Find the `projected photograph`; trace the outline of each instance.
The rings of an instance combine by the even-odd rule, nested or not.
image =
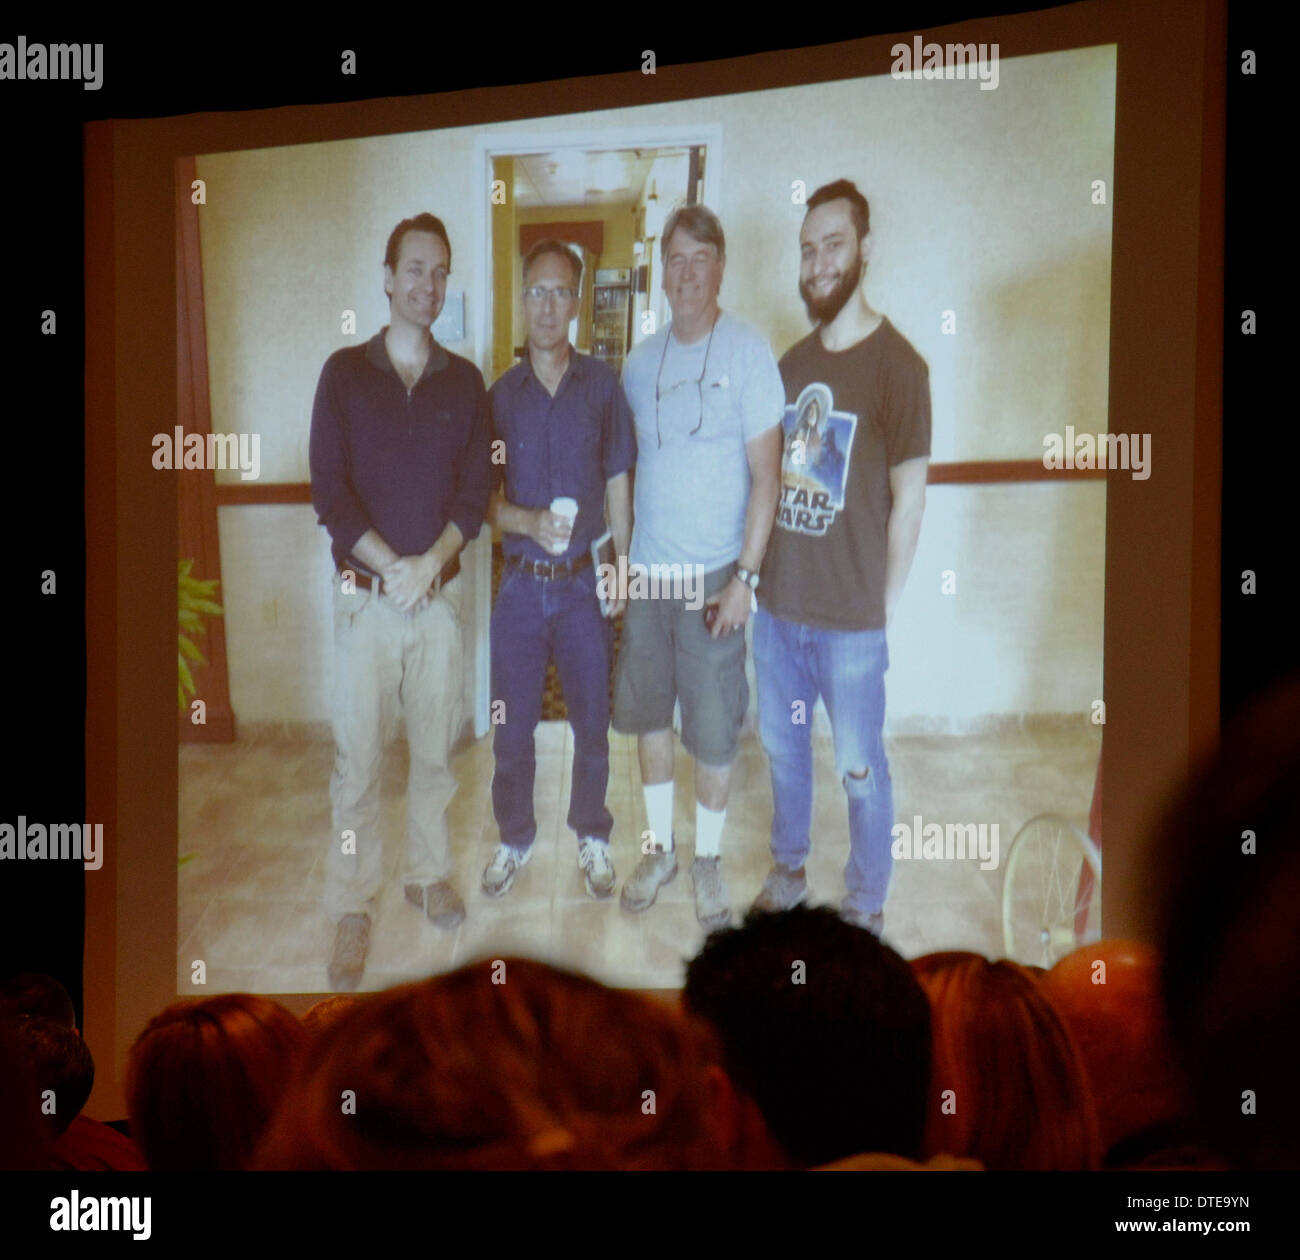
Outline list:
[[[1106,45],[999,60],[995,90],[978,80],[879,75],[656,104],[266,149],[199,154],[177,163],[178,384],[182,427],[258,457],[181,480],[181,610],[177,993],[374,991],[486,958],[528,955],[625,987],[675,989],[709,931],[762,908],[829,903],[910,958],[952,948],[1044,967],[1100,934],[1106,476],[1096,460],[1045,459],[1075,435],[1107,432],[1116,48]],[[641,599],[597,584],[609,558],[682,575]]]

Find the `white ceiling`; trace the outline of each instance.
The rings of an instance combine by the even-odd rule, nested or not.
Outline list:
[[[656,158],[684,154],[684,149],[633,149],[594,151],[561,149],[548,153],[521,155],[515,157],[514,192],[517,206],[525,208],[549,205],[594,206],[617,204],[634,204],[640,201],[648,174]]]

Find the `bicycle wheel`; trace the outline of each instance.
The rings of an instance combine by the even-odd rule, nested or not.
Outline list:
[[[1100,899],[1089,890],[1085,902],[1079,896],[1086,883],[1079,878],[1085,866],[1091,870],[1095,887],[1100,885],[1101,854],[1088,836],[1059,815],[1042,814],[1027,822],[1016,835],[1008,855],[1003,887],[1003,931],[1006,956],[1019,962],[1048,968],[1079,945],[1100,938]],[[1078,921],[1087,924],[1083,932],[1077,930]]]

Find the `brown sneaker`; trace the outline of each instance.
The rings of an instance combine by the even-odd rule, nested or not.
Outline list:
[[[346,916],[337,924],[330,961],[328,965],[328,980],[331,991],[351,991],[356,989],[362,977],[368,950],[371,923],[368,914],[351,914]]]
[[[720,867],[720,856],[693,859],[691,871],[694,887],[697,921],[705,928],[710,931],[728,924],[732,917],[729,897]]]
[[[423,908],[429,920],[436,926],[443,929],[451,929],[460,925],[466,917],[464,903],[455,888],[446,880],[423,887],[416,885],[405,885],[404,890],[406,898],[411,904]]]
[[[754,901],[752,909],[765,912],[774,912],[787,910],[803,903],[808,897],[808,887],[804,868],[794,870],[780,863],[775,863],[768,875],[762,889]]]
[[[632,874],[623,885],[620,901],[623,908],[631,912],[638,913],[648,908],[655,901],[659,888],[672,881],[678,871],[675,850],[663,851],[657,849],[642,856]]]

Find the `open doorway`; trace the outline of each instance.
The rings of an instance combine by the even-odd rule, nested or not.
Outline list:
[[[476,141],[476,164],[492,194],[478,237],[482,274],[490,278],[487,303],[478,309],[478,345],[491,348],[482,369],[490,385],[525,353],[526,338],[521,299],[523,258],[536,241],[553,236],[572,246],[584,261],[579,311],[571,326],[570,341],[579,352],[601,358],[619,375],[628,351],[665,322],[668,314],[658,256],[663,225],[675,207],[703,202],[720,212],[721,128],[703,127],[585,133],[485,136]],[[489,729],[490,683],[487,636],[491,609],[502,566],[499,537],[493,536],[491,573],[482,584],[476,629],[480,644],[475,713],[476,736]],[[543,700],[543,718],[564,718],[563,698],[551,667]]]
[[[548,237],[559,238],[578,252],[584,263],[580,308],[571,328],[571,342],[579,352],[601,358],[620,374],[626,353],[646,335],[646,312],[654,312],[654,328],[661,324],[665,313],[656,252],[664,222],[675,207],[703,201],[710,152],[707,143],[672,143],[610,147],[573,144],[535,151],[495,151],[490,156],[492,185],[506,195],[494,206],[490,239],[493,312],[491,335],[493,378],[510,367],[524,351],[525,333],[521,308],[522,260],[534,243]]]

